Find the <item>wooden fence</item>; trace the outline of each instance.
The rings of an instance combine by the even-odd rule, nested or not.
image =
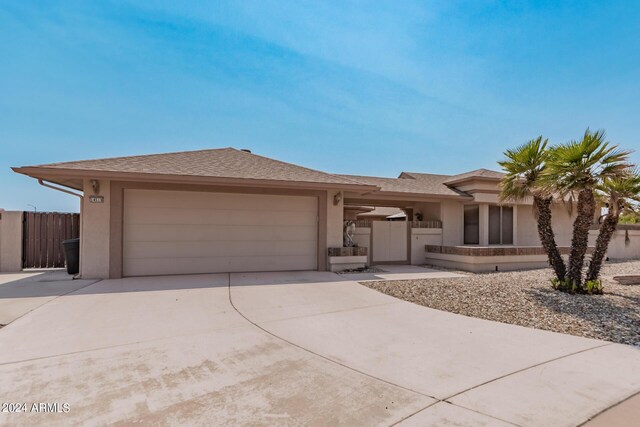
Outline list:
[[[65,266],[64,254],[62,241],[79,237],[80,223],[80,215],[72,213],[42,212],[23,212],[23,268],[61,268]]]

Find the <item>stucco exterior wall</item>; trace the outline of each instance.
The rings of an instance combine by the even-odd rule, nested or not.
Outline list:
[[[327,200],[326,205],[327,213],[326,217],[327,225],[327,248],[336,247],[343,247],[343,232],[344,198],[343,196],[338,204],[334,204],[334,196],[341,191],[335,190],[327,190]]]
[[[631,229],[627,230],[621,229],[617,229],[609,244],[607,255],[610,259],[640,259],[640,229]],[[589,234],[589,244],[594,246],[598,235],[598,230],[591,230]]]
[[[413,209],[414,215],[419,212],[423,214],[423,221],[432,221],[441,220],[441,204],[436,202],[420,202],[415,204]]]
[[[422,265],[426,263],[425,245],[442,245],[442,229],[426,228],[413,228],[411,231],[411,255],[410,260],[412,265]]]
[[[23,211],[8,211],[0,210],[0,272],[17,272],[22,270],[22,225]]]
[[[533,207],[529,205],[519,205],[517,211],[517,243],[521,246],[539,246],[540,242],[537,230],[537,224],[533,212]],[[574,216],[570,217],[565,206],[561,204],[557,204],[552,207],[552,225],[558,246],[570,246]]]
[[[100,187],[98,195],[105,197],[103,203],[90,203],[90,196],[95,194],[91,185],[90,180],[84,180],[84,191],[85,197],[81,200],[80,267],[80,274],[82,278],[100,278],[104,279],[109,278],[110,232],[110,182],[105,180],[99,180]]]
[[[367,258],[367,266],[370,262],[371,250],[371,228],[365,227],[356,227],[354,234],[354,241],[358,247],[366,247],[368,255]]]
[[[463,244],[464,218],[464,213],[463,204],[459,202],[446,200],[441,203],[441,217],[443,222],[442,227],[442,244],[448,246],[455,246]]]

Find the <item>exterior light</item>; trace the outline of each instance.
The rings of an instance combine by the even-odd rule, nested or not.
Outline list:
[[[99,181],[94,179],[95,180],[90,180],[90,183],[92,187],[93,191],[95,195],[98,195],[100,191],[100,186]]]

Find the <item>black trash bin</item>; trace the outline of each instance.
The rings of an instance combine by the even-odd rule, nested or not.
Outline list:
[[[62,243],[64,250],[67,271],[69,275],[74,275],[79,273],[79,244],[80,238],[72,239],[64,240]]]

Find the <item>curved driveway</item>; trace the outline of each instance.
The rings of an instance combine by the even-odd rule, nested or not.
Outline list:
[[[135,278],[102,281],[53,300],[0,330],[0,388],[4,400],[28,403],[69,403],[69,413],[0,414],[0,423],[40,424],[157,422],[161,424],[364,425],[438,425],[449,422],[461,425],[573,425],[640,390],[640,351],[630,347],[479,320],[433,310],[394,299],[332,273],[299,272]]]

